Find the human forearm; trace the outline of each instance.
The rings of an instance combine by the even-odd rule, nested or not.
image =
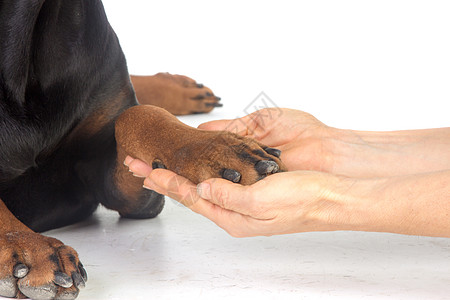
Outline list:
[[[414,130],[387,132],[370,132],[334,129],[324,140],[332,158],[328,172],[356,177],[375,177],[394,176],[436,171],[450,169],[450,128],[442,128],[438,129]]]
[[[358,180],[342,197],[345,204],[341,206],[342,211],[336,212],[348,220],[348,229],[355,230],[398,233],[403,234],[433,236],[450,237],[450,170],[436,172],[377,179]]]

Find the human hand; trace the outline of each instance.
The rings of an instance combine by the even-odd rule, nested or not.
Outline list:
[[[331,169],[332,157],[326,147],[325,142],[327,138],[331,135],[333,128],[327,126],[308,113],[292,109],[266,108],[241,118],[232,120],[221,120],[208,122],[201,125],[197,128],[205,130],[225,130],[232,131],[243,136],[253,138],[265,145],[276,148],[282,151],[281,158],[290,171],[295,170],[305,170],[328,171]]]
[[[279,173],[270,176],[250,186],[244,186],[220,179],[210,179],[205,181],[197,186],[185,178],[165,169],[153,169],[141,161],[128,157],[126,163],[131,171],[137,176],[146,178],[144,182],[145,187],[175,199],[195,212],[207,217],[234,237],[267,236],[299,232],[334,230],[345,230],[345,223],[352,218],[339,213],[344,198],[335,192],[340,183],[349,186],[344,179],[326,173],[303,171]]]
[[[233,236],[240,237],[294,233],[299,232],[345,230],[370,231],[432,236],[450,237],[450,223],[448,217],[449,206],[448,197],[450,190],[448,183],[450,179],[450,170],[419,174],[384,178],[358,179],[333,175],[321,172],[301,171],[278,173],[267,177],[250,186],[244,186],[220,179],[208,179],[197,186],[188,180],[170,171],[162,169],[153,170],[143,162],[127,157],[126,163],[135,175],[145,178],[145,187],[166,195],[178,201],[194,211],[210,219]]]

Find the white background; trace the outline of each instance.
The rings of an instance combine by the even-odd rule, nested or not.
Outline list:
[[[450,4],[446,1],[236,1],[190,1],[104,0],[109,18],[119,37],[128,60],[130,73],[151,74],[162,71],[187,75],[207,85],[223,98],[224,107],[221,113],[214,113],[206,118],[213,119],[224,113],[229,117],[242,116],[247,105],[263,90],[278,106],[300,109],[311,113],[328,125],[344,128],[382,130],[450,126]]]
[[[311,113],[328,125],[344,128],[375,130],[386,130],[450,126],[450,1],[194,1],[104,0],[108,15],[119,37],[128,60],[130,72],[137,74],[151,74],[162,71],[188,75],[209,86],[222,98],[225,106],[208,115],[184,117],[183,121],[195,125],[205,120],[243,116],[248,105],[263,91],[279,106],[300,109]],[[340,299],[450,299],[450,239],[443,239],[371,233],[340,232],[299,234],[266,238],[234,239],[207,220],[168,200],[162,215],[154,220],[139,221],[121,220],[116,213],[100,210],[90,221],[49,233],[77,249],[89,273],[89,282],[80,299]]]

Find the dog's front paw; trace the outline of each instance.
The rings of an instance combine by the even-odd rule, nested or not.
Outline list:
[[[188,126],[178,121],[175,117],[164,110],[156,107],[140,105],[129,109],[120,116],[116,123],[116,138],[120,151],[139,159],[156,168],[166,168],[189,179],[194,183],[198,183],[210,178],[224,178],[233,182],[249,185],[269,175],[288,170],[280,159],[281,151],[267,147],[252,139],[229,132],[199,130]]]
[[[31,232],[11,232],[6,234],[0,235],[0,296],[14,298],[49,299],[75,299],[78,295],[79,289],[84,287],[87,279],[87,275],[85,270],[78,258],[76,251],[58,240],[35,233]]]
[[[162,161],[167,168],[189,179],[196,184],[210,178],[223,178],[233,182],[245,185],[249,185],[270,175],[280,172],[286,171],[286,168],[280,159],[281,151],[277,149],[267,147],[259,143],[252,139],[244,137],[228,132],[206,132],[198,131],[192,133],[189,143],[186,143],[173,151],[172,155],[160,155]]]

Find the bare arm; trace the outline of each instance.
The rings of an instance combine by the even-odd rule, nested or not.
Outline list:
[[[332,173],[341,174],[358,177],[393,176],[422,173],[450,169],[450,128],[437,128],[439,129],[412,130],[385,132],[369,132],[346,130],[332,129],[330,135],[323,140],[329,145],[330,154],[333,158],[333,163],[328,171]]]
[[[377,179],[358,180],[349,191],[342,195],[345,200],[346,214],[352,220],[350,230],[356,230],[399,233],[403,234],[433,236],[450,237],[450,170]]]

